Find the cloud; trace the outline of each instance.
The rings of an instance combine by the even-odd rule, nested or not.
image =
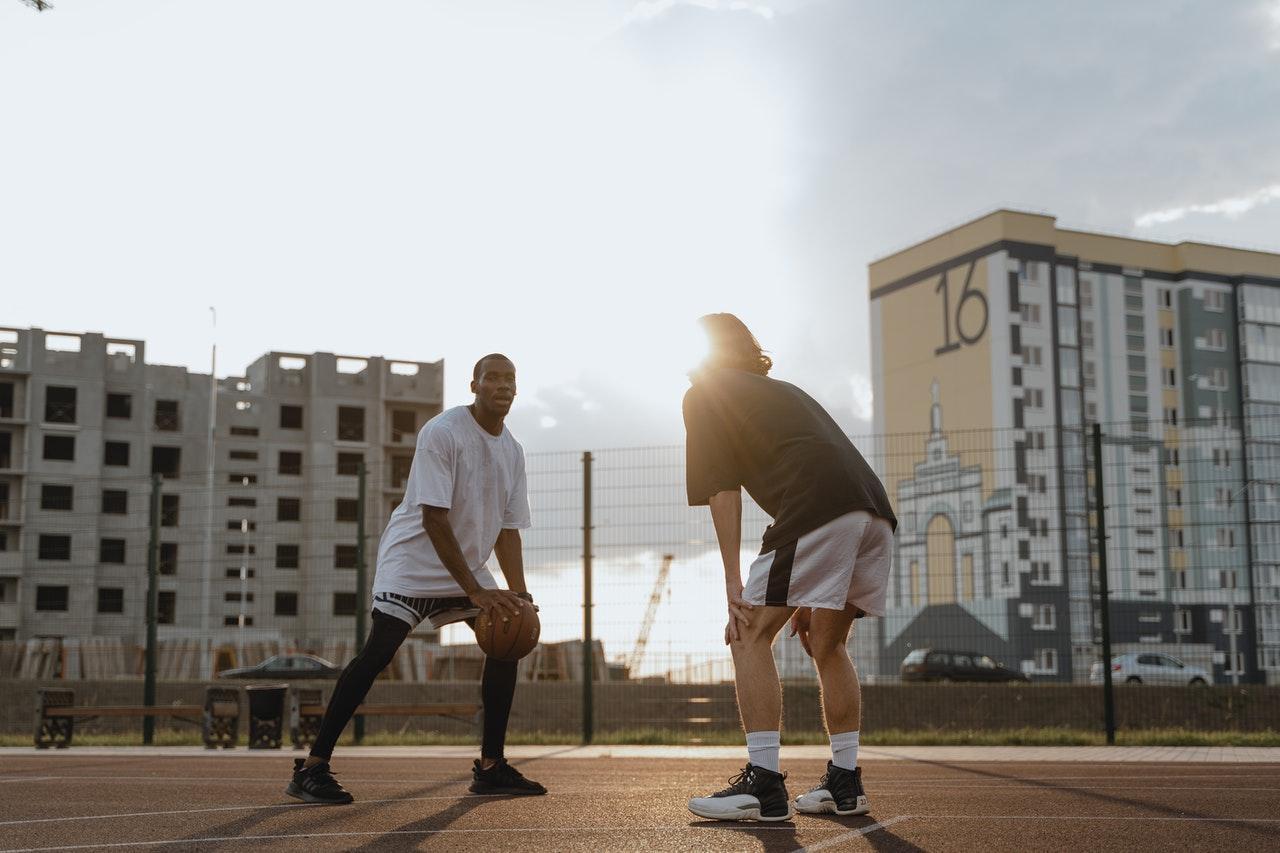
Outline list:
[[[1280,198],[1280,184],[1274,184],[1245,195],[1226,198],[1207,204],[1195,204],[1152,211],[1138,216],[1134,221],[1135,226],[1142,228],[1177,221],[1195,213],[1219,215],[1234,219],[1251,211],[1255,208],[1267,204]]]
[[[635,4],[626,15],[623,22],[624,26],[639,23],[651,22],[661,18],[677,6],[686,6],[711,11],[745,12],[756,15],[766,20],[772,20],[775,15],[775,10],[765,3],[742,0],[644,0]]]
[[[1272,35],[1270,46],[1272,50],[1280,51],[1280,0],[1271,0],[1270,5],[1264,8],[1265,13],[1268,18],[1271,27]]]

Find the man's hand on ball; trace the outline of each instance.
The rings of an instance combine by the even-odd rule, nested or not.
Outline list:
[[[481,589],[470,593],[468,597],[475,605],[488,613],[490,618],[505,621],[519,615],[524,602],[517,594],[507,590],[495,589]]]

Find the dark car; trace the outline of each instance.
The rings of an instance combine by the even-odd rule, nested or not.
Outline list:
[[[313,655],[301,654],[273,656],[256,665],[225,670],[217,674],[219,678],[268,679],[324,679],[335,678],[341,673],[341,668],[322,658]]]
[[[902,681],[965,682],[1030,682],[1029,678],[1024,674],[1008,668],[986,655],[973,652],[926,649],[916,649],[909,653],[902,663],[900,673]]]

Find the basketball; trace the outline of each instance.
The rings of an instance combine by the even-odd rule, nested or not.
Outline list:
[[[497,660],[512,662],[523,658],[536,647],[540,633],[540,621],[534,607],[527,602],[522,602],[519,615],[506,620],[491,621],[488,612],[482,610],[476,619],[475,632],[478,644],[486,655]]]

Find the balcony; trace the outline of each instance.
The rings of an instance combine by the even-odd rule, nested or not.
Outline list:
[[[0,602],[0,628],[13,628],[17,627],[19,619],[19,607],[17,602]]]

